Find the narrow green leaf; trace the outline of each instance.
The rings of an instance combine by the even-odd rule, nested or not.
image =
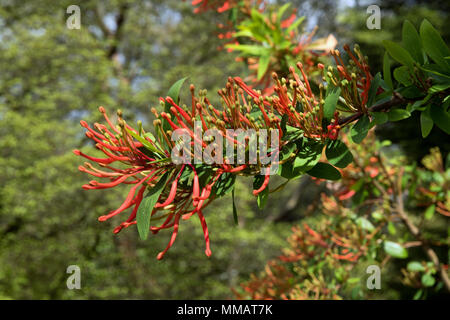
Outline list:
[[[341,175],[339,171],[331,165],[327,163],[322,162],[318,162],[313,168],[306,172],[309,175],[317,178],[331,180],[337,180],[341,179]]]
[[[397,243],[390,241],[386,241],[388,240],[384,241],[384,249],[386,253],[396,258],[400,258],[403,259],[408,257],[408,253],[406,249],[401,245]]]
[[[151,219],[151,214],[155,205],[157,202],[163,190],[169,175],[170,174],[166,173],[160,179],[153,188],[151,188],[147,195],[143,199],[139,207],[136,215],[137,225],[138,232],[141,239],[144,240],[148,237]]]
[[[291,33],[290,32],[297,29],[300,25],[301,24],[302,24],[305,19],[305,17],[303,16],[299,18],[289,26],[286,30],[287,33]]]
[[[450,55],[450,51],[443,40],[439,34],[429,21],[425,19],[422,23],[420,27],[420,35],[425,52],[430,56],[432,60],[442,68],[448,72],[450,71],[450,67],[449,63],[444,58]]]
[[[407,118],[411,116],[410,112],[406,111],[407,110],[396,108],[398,109],[393,109],[388,112],[388,115],[389,121],[393,122],[402,120]]]
[[[167,95],[168,96],[176,103],[179,103],[179,94],[182,86],[185,81],[186,81],[187,77],[185,77],[175,82],[170,88]],[[163,129],[166,131],[171,130],[171,128],[168,122],[164,119],[162,121]],[[170,110],[171,105],[167,102],[165,104],[165,112],[169,112]]]
[[[422,49],[422,43],[418,33],[414,26],[410,21],[406,20],[403,25],[402,34],[402,43],[405,48],[417,62],[422,65],[424,63]]]
[[[419,289],[415,294],[413,298],[413,300],[418,300],[422,297],[423,291],[423,289]]]
[[[264,46],[254,45],[246,45],[234,44],[233,44],[226,45],[226,49],[227,48],[240,51],[244,54],[252,56],[261,56],[268,53],[268,48],[262,47]]]
[[[435,204],[433,204],[429,206],[426,210],[424,215],[426,220],[430,220],[434,216],[435,210]]]
[[[340,168],[344,168],[353,161],[353,156],[349,149],[347,148],[346,144],[339,140],[334,140],[329,143],[326,147],[326,155],[329,162],[332,165]]]
[[[393,59],[408,67],[412,68],[414,64],[414,60],[406,49],[405,49],[398,44],[392,41],[388,40],[385,40],[382,42],[388,52]]]
[[[233,187],[232,194],[232,198],[233,212],[233,216],[235,225],[236,225],[240,224],[238,222],[238,217],[237,210],[235,202],[235,190]]]
[[[130,135],[141,143],[143,144],[143,146],[153,152],[158,153],[160,152],[147,140],[143,137],[140,136],[131,130],[127,128],[126,129],[127,131]]]
[[[367,107],[371,107],[375,101],[375,98],[379,87],[381,83],[381,74],[379,73],[377,73],[371,83],[371,85],[369,89],[367,104]]]
[[[391,66],[389,56],[387,52],[385,52],[383,62],[383,74],[385,83],[388,85],[391,90],[393,90],[393,85],[391,71]]]
[[[282,6],[281,7],[278,11],[277,16],[278,22],[281,22],[283,16],[287,9],[290,7],[291,3],[287,2],[289,3],[287,3]]]
[[[264,190],[257,195],[257,201],[258,207],[259,209],[263,209],[266,205],[269,193],[269,190],[268,185]],[[253,190],[258,190],[262,185],[264,181],[265,177],[266,176],[261,175],[257,175],[254,179],[253,184]]]
[[[270,60],[270,55],[266,55],[268,54],[260,56],[259,61],[258,69],[257,74],[257,79],[260,80],[262,79],[268,68]]]
[[[333,117],[336,107],[341,91],[342,90],[338,87],[339,88],[332,88],[326,97],[323,109],[324,116],[326,119],[330,119]]]

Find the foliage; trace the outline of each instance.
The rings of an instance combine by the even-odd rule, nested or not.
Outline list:
[[[438,247],[440,252],[448,252],[449,244],[448,231],[445,227],[449,214],[450,193],[448,188],[450,169],[447,163],[446,170],[439,149],[434,149],[423,161],[425,168],[418,167],[414,164],[407,164],[404,157],[387,157],[385,152],[379,152],[388,142],[376,142],[372,131],[369,137],[360,146],[352,145],[352,152],[358,155],[357,161],[342,170],[343,179],[335,186],[332,194],[322,194],[321,202],[310,211],[310,215],[302,225],[293,227],[288,246],[280,257],[269,262],[264,271],[252,277],[235,290],[237,298],[264,299],[359,299],[372,297],[377,292],[368,290],[365,283],[369,275],[360,269],[369,265],[381,266],[381,288],[392,286],[397,276],[405,286],[411,287],[406,298],[417,299],[435,295],[448,287],[448,262],[441,263],[429,254],[429,246]],[[434,215],[435,208],[439,213],[438,217]],[[420,224],[420,234],[415,232]],[[394,272],[389,265],[394,263]],[[436,218],[436,224],[429,223]],[[419,247],[423,250],[417,255]],[[417,257],[411,258],[412,253]]]

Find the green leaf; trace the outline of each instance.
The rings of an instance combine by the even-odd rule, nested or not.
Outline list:
[[[417,31],[413,25],[410,21],[406,20],[403,25],[402,34],[402,43],[406,50],[410,53],[414,60],[418,62],[422,65],[424,62],[422,50],[422,45],[421,40]]]
[[[388,117],[389,121],[393,122],[402,120],[407,118],[411,116],[410,112],[407,111],[403,109],[400,109],[396,108],[398,109],[393,109],[388,112]]]
[[[409,86],[413,83],[411,79],[411,76],[409,72],[409,68],[405,66],[402,66],[395,69],[394,70],[394,78],[400,83],[405,86]]]
[[[367,219],[363,217],[359,217],[356,221],[357,227],[358,225],[361,229],[366,230],[370,232],[374,230],[375,230],[375,228],[371,222]]]
[[[447,79],[450,79],[450,73],[448,70],[446,73],[444,69],[443,71],[443,68],[436,64],[426,64],[420,67],[420,68],[425,71],[431,73],[440,77],[443,77]]]
[[[286,162],[279,166],[278,174],[283,177],[287,179],[295,179],[299,177],[304,173],[314,167],[320,159],[323,149],[323,145],[319,143],[315,142],[308,141],[307,139],[303,139],[298,141],[295,147],[299,150],[294,160]],[[287,149],[286,152],[290,152]],[[289,147],[292,148],[292,145]]]
[[[435,93],[439,92],[444,91],[449,88],[450,88],[450,84],[448,81],[447,83],[437,84],[434,85],[428,89],[428,93]]]
[[[338,86],[337,88],[332,88],[326,97],[323,109],[324,117],[327,119],[331,119],[333,116],[335,111],[339,96],[340,96],[341,90]]]
[[[169,173],[165,173],[160,179],[153,188],[151,188],[147,195],[143,199],[138,209],[136,217],[137,223],[137,227],[140,238],[143,240],[147,239],[149,232],[150,225],[151,219],[151,214],[161,194],[164,189]]]
[[[262,79],[268,68],[270,60],[270,55],[266,54],[261,56],[260,55],[258,68],[257,75],[257,79],[260,80]]]
[[[186,81],[187,77],[185,77],[175,82],[170,88],[167,95],[168,96],[176,103],[178,104],[179,102],[179,94],[182,86],[185,81]],[[162,121],[163,129],[166,131],[171,130],[171,128],[168,122],[164,119]],[[167,102],[165,104],[165,112],[169,112],[170,110],[171,104]]]
[[[306,172],[309,175],[317,178],[329,180],[337,180],[341,179],[341,175],[339,171],[331,165],[327,163],[322,162],[318,162],[313,168]]]
[[[435,278],[429,273],[426,273],[422,275],[421,280],[422,284],[426,287],[430,287],[434,286],[435,282]]]
[[[326,156],[330,164],[340,168],[344,168],[353,161],[353,156],[349,149],[347,148],[346,144],[339,140],[332,140],[326,147]]]
[[[449,49],[439,34],[429,21],[425,19],[422,23],[420,27],[420,35],[425,52],[430,56],[433,61],[446,71],[449,72],[450,70],[450,66],[444,58],[450,55]]]
[[[235,188],[233,188],[232,193],[232,198],[233,212],[233,216],[235,225],[236,225],[240,224],[238,222],[238,217],[237,210],[235,202]]]
[[[385,83],[388,85],[391,90],[393,90],[393,85],[391,73],[391,66],[389,56],[387,52],[385,52],[383,62],[383,74]]]
[[[423,293],[423,289],[419,289],[415,294],[413,298],[413,300],[417,300],[420,299]]]
[[[257,204],[259,209],[263,209],[266,205],[269,193],[269,187],[267,186],[264,190],[257,195]],[[254,179],[253,186],[253,190],[258,190],[262,185],[264,181],[265,177],[266,176],[261,175],[257,175]]]
[[[435,204],[433,204],[429,206],[426,210],[424,215],[426,220],[430,220],[434,216],[435,210]]]
[[[269,49],[262,46],[256,45],[247,45],[233,44],[230,44],[226,45],[226,49],[227,48],[240,51],[244,54],[252,56],[259,56],[266,55],[270,52],[268,52]]]
[[[386,123],[388,120],[388,116],[386,112],[371,112],[370,114],[372,115],[373,119],[372,123],[374,124],[372,125],[380,125]]]
[[[371,107],[373,105],[378,89],[381,84],[381,74],[379,73],[377,73],[373,79],[371,83],[371,85],[369,89],[367,104],[367,107]]]
[[[448,134],[450,134],[450,117],[449,113],[445,111],[443,106],[441,105],[434,105],[434,103],[431,107],[430,112],[431,119],[433,120],[434,124],[435,124],[441,129]]]
[[[432,119],[430,118],[429,113],[429,106],[426,111],[421,112],[420,119],[421,129],[422,137],[424,138],[428,136],[432,129],[434,124]]]
[[[350,134],[353,141],[354,142],[358,144],[362,142],[363,140],[367,135],[369,129],[370,123],[370,121],[367,115],[363,115],[350,130]]]
[[[425,271],[425,268],[420,262],[416,261],[412,261],[408,263],[407,268],[408,271],[416,272]]]
[[[151,151],[156,153],[160,153],[162,151],[159,151],[147,140],[143,137],[140,136],[133,131],[127,128],[126,127],[127,132],[134,138],[143,144],[144,147]]]
[[[396,229],[394,224],[390,221],[388,223],[388,231],[391,235],[395,235],[396,233]]]
[[[412,68],[414,64],[414,61],[408,51],[393,41],[387,40],[382,41],[382,42],[384,46],[392,58],[397,61],[401,63],[401,64],[409,67]]]
[[[278,11],[277,16],[278,22],[281,22],[283,16],[287,9],[290,7],[291,3],[287,2],[289,3],[287,3],[282,6],[281,7]]]
[[[401,245],[397,243],[390,241],[386,241],[388,240],[384,241],[384,249],[386,253],[396,258],[400,258],[403,259],[408,257],[408,253],[406,249]]]
[[[305,17],[303,16],[299,18],[289,26],[286,30],[286,31],[288,34],[292,31],[297,29],[298,28],[300,24],[302,24],[305,19]]]

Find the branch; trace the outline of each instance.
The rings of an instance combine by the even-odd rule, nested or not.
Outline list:
[[[371,107],[367,111],[374,112],[385,111],[389,110],[393,107],[404,104],[404,103],[412,101],[416,101],[422,99],[422,98],[411,99],[407,99],[403,98],[400,94],[394,92],[394,94],[391,100],[382,103]],[[342,126],[346,124],[350,123],[358,119],[364,115],[364,113],[360,111],[360,112],[355,113],[345,118],[340,119],[338,123]]]
[[[420,234],[420,230],[414,225],[405,211],[404,206],[401,187],[401,177],[402,173],[400,173],[399,181],[396,192],[397,211],[400,217],[410,232],[418,241],[422,242],[422,247],[428,257],[433,263],[438,270],[441,278],[448,292],[450,292],[450,280],[447,273],[445,269],[441,264],[437,255],[433,249],[423,240]]]

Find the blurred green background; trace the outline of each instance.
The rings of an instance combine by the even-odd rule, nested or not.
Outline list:
[[[292,226],[300,221],[307,206],[317,200],[320,191],[308,180],[300,180],[272,197],[268,207],[260,212],[250,191],[251,181],[238,178],[237,195],[240,225],[234,226],[229,196],[215,202],[205,213],[210,231],[213,254],[211,258],[205,257],[203,236],[199,221],[194,219],[182,223],[178,241],[161,262],[156,260],[156,254],[166,246],[170,233],[161,233],[144,241],[139,240],[136,229],[130,227],[115,237],[111,231],[120,219],[99,223],[96,218],[122,203],[125,189],[85,191],[80,187],[90,178],[76,169],[82,160],[72,154],[74,148],[91,149],[78,122],[83,118],[90,123],[101,119],[97,109],[102,104],[111,114],[119,107],[130,122],[140,118],[148,128],[152,118],[150,107],[159,107],[158,96],[164,96],[172,83],[185,76],[199,88],[208,88],[212,102],[219,102],[215,92],[224,85],[228,76],[246,76],[247,66],[234,61],[234,54],[216,49],[223,44],[217,37],[217,24],[225,18],[213,11],[195,15],[189,1],[172,0],[138,1],[35,1],[1,0],[0,5],[0,299],[219,299],[232,297],[231,288],[263,268],[267,260],[279,255]],[[417,26],[423,18],[429,18],[448,42],[450,31],[446,26],[449,20],[450,3],[446,1],[297,1],[291,1],[308,20],[307,30],[319,25],[319,36],[333,33],[341,44],[358,42],[377,71],[382,60],[381,39],[399,40],[402,21],[407,18]],[[430,147],[438,145],[445,155],[450,148],[445,136],[435,129],[427,139],[419,140],[418,119],[413,118],[394,128],[386,127],[379,131],[404,148],[412,159],[420,159]],[[367,4],[378,4],[382,11],[381,30],[367,30]],[[68,30],[66,7],[75,3],[81,7],[81,30]],[[66,269],[70,264],[81,267],[81,290],[68,290]]]

